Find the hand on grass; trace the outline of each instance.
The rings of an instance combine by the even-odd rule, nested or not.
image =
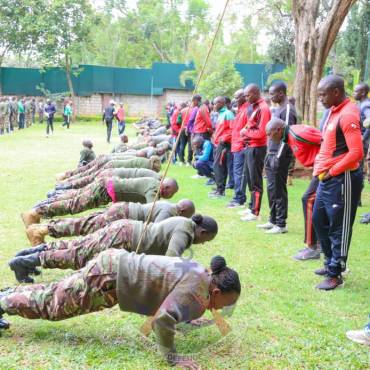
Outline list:
[[[178,368],[196,370],[201,370],[201,366],[191,359],[178,359],[176,362],[176,367]]]

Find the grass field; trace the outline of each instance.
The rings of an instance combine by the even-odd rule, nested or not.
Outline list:
[[[192,168],[173,167],[169,173],[180,181],[180,190],[175,199],[189,197],[195,201],[198,211],[215,217],[219,223],[219,234],[213,242],[194,248],[194,258],[207,266],[212,255],[221,254],[240,274],[242,285],[242,295],[233,316],[227,319],[234,331],[223,339],[215,326],[192,330],[181,328],[177,335],[178,353],[193,354],[204,369],[370,369],[370,349],[346,340],[345,331],[361,327],[366,323],[370,307],[370,225],[361,225],[356,221],[349,262],[350,271],[344,289],[326,293],[313,289],[320,279],[311,272],[321,264],[317,261],[297,262],[290,257],[302,247],[303,227],[300,198],[308,183],[304,180],[295,180],[294,186],[289,188],[289,234],[269,237],[256,229],[255,225],[240,222],[235,210],[225,209],[226,200],[209,200],[206,195],[209,190],[201,180],[191,180]],[[121,312],[116,308],[111,310],[59,322],[47,322],[9,317],[13,327],[0,338],[0,369],[40,369],[53,368],[76,369],[159,369],[168,367],[154,351],[153,335],[145,342],[138,333],[146,317]],[[76,166],[82,139],[92,138],[97,153],[106,153],[112,147],[105,143],[105,129],[100,123],[75,124],[70,131],[63,130],[58,123],[54,137],[47,139],[44,135],[44,126],[40,125],[0,138],[0,265],[1,287],[15,284],[14,276],[6,262],[19,250],[28,244],[19,214],[45,197],[47,191],[53,188],[55,174]],[[36,281],[52,281],[65,275],[66,271],[46,270]],[[364,207],[358,213],[370,212],[370,188],[367,184],[363,198]],[[269,211],[265,196],[261,219],[265,221]],[[116,132],[113,143],[119,141]]]

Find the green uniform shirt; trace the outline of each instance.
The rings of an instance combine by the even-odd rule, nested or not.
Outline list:
[[[178,216],[178,212],[176,204],[171,203],[166,201],[157,201],[152,212],[150,222],[159,222],[172,217]],[[137,220],[142,221],[146,221],[153,204],[153,203],[144,204],[136,203],[129,203],[129,219]]]
[[[135,158],[125,159],[120,160],[118,159],[113,159],[112,162],[114,168],[123,168],[121,167],[128,168],[142,168],[151,169],[151,163],[149,159],[145,158],[137,157],[133,157]]]
[[[143,203],[149,203],[154,201],[157,192],[160,184],[160,180],[146,177],[142,178],[126,179],[121,179],[117,177],[112,177],[113,183],[113,187],[116,201],[136,202]]]
[[[121,143],[119,144],[115,147],[113,149],[111,153],[122,153],[128,150],[129,149],[128,145],[124,143]]]
[[[112,176],[114,177],[118,177],[122,179],[125,178],[132,178],[151,177],[160,180],[161,176],[156,172],[152,170],[148,169],[138,168],[118,168],[113,170],[113,172]]]
[[[144,315],[153,316],[152,326],[161,352],[165,355],[175,352],[174,340],[176,324],[196,319],[203,315],[209,303],[209,289],[211,277],[204,267],[192,260],[163,256],[159,256],[122,252],[119,259],[117,279],[117,293],[120,309],[124,311],[133,312]]]
[[[88,163],[92,161],[96,158],[94,151],[88,148],[84,148],[80,153],[80,163],[84,162]]]
[[[181,256],[185,250],[189,248],[193,243],[196,224],[190,219],[178,216],[169,218],[157,223],[150,223],[147,228],[142,240],[140,248],[141,253],[172,256]],[[144,222],[134,222],[132,246],[133,250],[136,250],[138,243],[144,227]]]

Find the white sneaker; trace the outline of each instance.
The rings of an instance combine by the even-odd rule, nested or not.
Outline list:
[[[191,167],[191,164],[187,162],[186,165],[186,167]]]
[[[270,222],[266,222],[268,223],[262,224],[257,225],[257,228],[265,230],[269,230],[273,228],[275,225]]]
[[[242,222],[243,221],[248,222],[255,221],[259,218],[255,215],[251,213],[250,213],[245,216],[240,218]]]
[[[280,234],[287,233],[288,231],[286,227],[281,227],[274,225],[273,228],[270,229],[266,231],[266,234]]]
[[[245,215],[251,214],[251,211],[248,207],[247,209],[239,211],[238,214],[242,216],[247,216]]]
[[[370,346],[370,334],[364,329],[360,330],[355,330],[347,331],[346,334],[347,338],[353,341],[354,342],[365,345]]]
[[[203,176],[202,176],[198,174],[191,176],[191,179],[203,179],[207,177]]]

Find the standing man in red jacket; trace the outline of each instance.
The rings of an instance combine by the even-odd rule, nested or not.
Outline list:
[[[248,121],[247,110],[248,104],[244,96],[244,90],[240,89],[233,95],[238,108],[232,128],[232,135],[231,150],[233,157],[234,187],[234,196],[232,200],[228,205],[228,208],[235,208],[244,205],[246,201],[246,183],[243,179],[243,173],[245,158],[245,140],[241,137],[240,133],[243,128],[246,127]]]
[[[245,100],[249,103],[247,111],[248,121],[246,126],[241,132],[242,137],[246,140],[247,146],[245,152],[245,156],[243,176],[248,186],[251,196],[248,208],[245,215],[240,219],[243,221],[255,221],[259,215],[260,211],[263,191],[263,178],[262,174],[266,155],[267,143],[266,125],[271,120],[271,114],[269,106],[261,96],[261,92],[258,86],[254,84],[249,84],[244,91]]]
[[[209,107],[210,103],[207,99],[203,104],[201,104],[197,112],[195,119],[193,131],[194,135],[198,135],[202,136],[205,140],[210,140],[213,132],[212,124],[210,116],[210,112]]]
[[[343,285],[342,273],[346,268],[346,264],[352,233],[352,228],[360,198],[362,187],[363,176],[360,166],[360,162],[363,158],[363,149],[360,125],[360,116],[358,107],[346,97],[344,81],[340,76],[332,75],[322,79],[318,86],[318,98],[325,108],[330,108],[330,115],[323,129],[323,140],[320,151],[315,160],[313,174],[320,180],[313,212],[313,221],[325,258],[324,267],[314,272],[318,275],[327,277],[316,288],[323,290],[332,290]]]
[[[209,193],[209,198],[220,198],[225,196],[226,181],[228,173],[227,168],[227,156],[229,155],[231,147],[231,130],[233,123],[234,115],[226,106],[226,101],[224,97],[220,96],[214,100],[215,107],[219,114],[215,132],[213,136],[213,144],[215,145],[214,162],[214,170],[216,186],[217,186],[215,191]]]

